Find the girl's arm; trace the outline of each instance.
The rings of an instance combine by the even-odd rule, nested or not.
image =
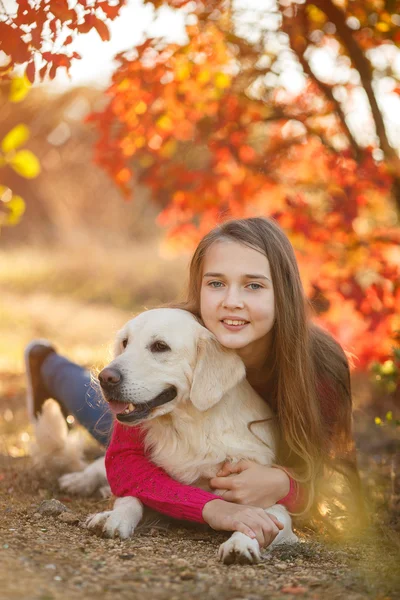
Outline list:
[[[106,465],[107,477],[113,494],[119,497],[134,496],[151,508],[174,518],[205,523],[202,514],[203,509],[206,503],[220,497],[207,491],[177,482],[162,469],[153,464],[145,455],[144,446],[144,432],[138,427],[125,427],[116,421],[114,427],[111,441],[106,453]]]

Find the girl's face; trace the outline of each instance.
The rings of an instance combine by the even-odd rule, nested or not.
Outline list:
[[[274,299],[274,292],[268,259],[264,254],[243,244],[228,240],[222,240],[213,244],[207,251],[203,265],[200,301],[200,312],[204,324],[216,337],[223,346],[236,350],[247,367],[262,366],[268,352],[272,328],[275,320]]]

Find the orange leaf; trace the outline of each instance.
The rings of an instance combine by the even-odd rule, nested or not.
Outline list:
[[[105,41],[109,41],[110,39],[110,33],[108,28],[104,21],[99,20],[101,19],[95,18],[94,26],[102,40]]]

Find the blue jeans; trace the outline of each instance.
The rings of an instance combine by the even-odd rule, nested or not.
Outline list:
[[[51,353],[44,361],[41,368],[42,379],[49,392],[50,396],[63,405],[67,412],[73,416],[100,444],[107,446],[110,439],[113,421],[113,416],[102,396],[98,381],[92,377],[87,370],[56,353]]]

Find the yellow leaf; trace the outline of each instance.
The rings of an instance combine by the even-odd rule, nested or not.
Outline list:
[[[172,129],[173,125],[172,121],[169,116],[166,115],[162,115],[156,122],[157,126],[161,129],[165,131],[169,131]]]
[[[177,81],[182,81],[190,77],[190,68],[188,64],[187,63],[179,66],[177,69],[175,77]]]
[[[146,138],[143,136],[139,136],[135,137],[135,144],[136,148],[142,148],[146,143]]]
[[[376,29],[381,32],[386,32],[390,30],[390,26],[388,24],[381,21],[375,25],[375,27]]]
[[[28,179],[37,177],[40,172],[40,164],[38,159],[31,151],[27,150],[21,150],[9,159],[9,163],[14,170],[20,175]]]
[[[197,77],[197,79],[198,83],[203,84],[207,83],[210,79],[210,71],[206,69],[201,71],[200,72]]]
[[[231,79],[227,74],[223,73],[217,73],[215,77],[215,86],[219,89],[224,89],[230,86],[231,80]]]
[[[386,414],[386,420],[388,421],[392,421],[393,419],[393,415],[392,411],[388,411]]]
[[[376,425],[380,425],[382,424],[382,420],[378,417],[375,417],[375,423]]]
[[[138,114],[143,114],[146,112],[147,108],[147,104],[142,100],[136,105],[135,110],[135,112]]]
[[[6,199],[2,198],[6,211],[0,211],[0,226],[10,226],[18,224],[21,218],[25,211],[25,202],[21,197],[17,195],[13,195],[11,191],[7,187],[7,191],[10,192],[11,197]]]
[[[29,91],[31,84],[25,75],[21,77],[17,77],[12,79],[10,87],[9,100],[16,103],[22,101],[25,97]]]
[[[385,374],[386,375],[390,375],[394,373],[395,371],[395,366],[393,361],[391,360],[386,360],[381,367],[381,373]]]
[[[177,143],[174,139],[170,139],[162,146],[159,152],[160,156],[163,158],[170,158],[175,154],[177,147]]]
[[[7,219],[7,225],[14,225],[18,224],[21,218],[25,211],[25,203],[21,196],[13,195],[11,199],[7,204],[7,208],[8,208],[10,212]]]
[[[29,128],[23,124],[19,124],[9,131],[3,139],[1,145],[3,152],[7,154],[9,152],[15,149],[25,143],[29,137]]]
[[[139,163],[142,168],[147,168],[151,166],[154,162],[153,158],[151,156],[147,155],[143,156],[144,157],[139,158]]]

